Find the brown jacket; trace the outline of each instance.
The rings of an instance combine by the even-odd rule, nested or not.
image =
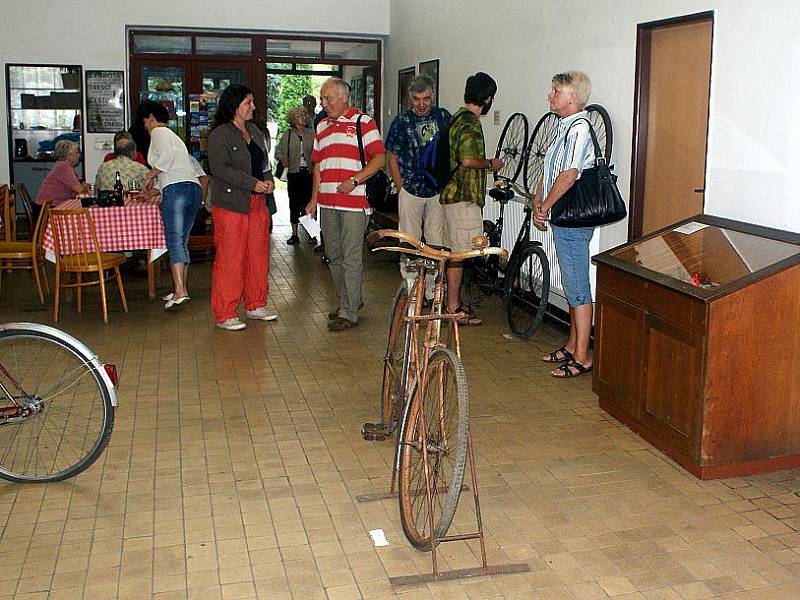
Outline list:
[[[247,145],[241,133],[231,122],[213,128],[208,137],[208,151],[211,180],[211,197],[214,206],[240,213],[248,213],[250,209],[250,198],[257,180],[251,173],[251,160]],[[246,127],[252,138],[260,147],[265,157],[263,180],[272,180],[272,174],[268,168],[267,149],[265,137],[255,124],[247,122]]]

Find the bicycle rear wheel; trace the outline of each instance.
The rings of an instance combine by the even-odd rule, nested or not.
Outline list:
[[[390,321],[389,333],[386,354],[384,358],[384,373],[381,404],[381,422],[387,435],[393,433],[396,428],[403,399],[403,387],[402,375],[408,329],[408,325],[404,320],[407,315],[409,298],[407,287],[404,280],[396,290]]]
[[[86,469],[97,459],[108,443],[113,426],[114,410],[111,393],[99,370],[103,368],[96,359],[82,351],[63,333],[55,329],[21,324],[18,328],[0,329],[0,381],[14,399],[0,392],[0,440],[0,477],[17,482],[55,482],[74,476]],[[18,405],[26,412],[20,416],[10,416]]]
[[[557,136],[558,131],[559,117],[555,113],[549,112],[540,118],[531,135],[525,154],[523,177],[525,190],[530,195],[534,194],[537,185],[543,174],[545,154]]]
[[[540,326],[547,306],[550,284],[550,275],[549,262],[543,249],[538,244],[530,243],[521,249],[516,257],[512,257],[506,272],[504,295],[507,319],[511,331],[520,338],[528,338]]]
[[[598,140],[599,145],[607,164],[610,164],[611,158],[613,139],[613,133],[609,116],[607,112],[601,105],[595,104],[591,104],[586,107],[588,114],[588,119],[592,125]]]
[[[446,535],[455,514],[462,486],[467,455],[468,415],[468,394],[466,378],[461,361],[451,349],[439,349],[431,356],[425,378],[417,392],[407,416],[400,452],[400,479],[399,498],[401,521],[405,535],[414,547],[423,551],[431,551],[431,519],[433,523],[434,538],[439,539]],[[422,447],[426,449],[428,460],[428,476],[432,497],[432,515],[428,499]],[[424,431],[421,425],[424,416]]]
[[[501,158],[504,162],[503,167],[493,174],[495,180],[502,179],[511,182],[516,180],[522,168],[525,149],[528,136],[528,121],[524,114],[518,112],[511,115],[505,124],[498,142],[495,158]]]

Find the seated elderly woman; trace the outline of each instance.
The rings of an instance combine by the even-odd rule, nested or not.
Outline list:
[[[115,135],[114,158],[103,163],[99,167],[96,175],[95,184],[95,191],[113,190],[116,180],[116,173],[119,173],[124,191],[130,191],[132,182],[136,182],[139,190],[143,190],[149,171],[146,167],[135,160],[137,152],[135,143],[132,137],[128,132],[123,131]]]
[[[67,140],[57,142],[54,149],[56,162],[53,168],[43,181],[40,188],[33,207],[34,219],[38,217],[41,207],[48,199],[52,202],[51,206],[56,207],[65,201],[75,197],[79,194],[88,193],[89,185],[79,181],[75,168],[81,159],[80,148],[77,143]]]

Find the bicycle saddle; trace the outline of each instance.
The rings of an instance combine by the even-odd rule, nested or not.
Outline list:
[[[506,203],[516,196],[514,190],[510,187],[492,187],[489,191],[489,196],[497,201],[502,203]]]

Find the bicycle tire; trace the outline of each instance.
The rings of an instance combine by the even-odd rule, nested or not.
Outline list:
[[[528,137],[529,124],[526,116],[522,113],[515,112],[507,120],[501,133],[496,150],[495,157],[503,159],[504,163],[503,167],[494,173],[494,180],[502,179],[513,183],[518,177],[522,169],[524,160],[524,154]]]
[[[550,274],[549,263],[546,254],[539,244],[531,242],[524,246],[510,262],[506,274],[504,288],[504,300],[508,325],[515,335],[523,339],[529,338],[542,322],[548,301],[550,285]]]
[[[613,133],[610,118],[605,108],[597,104],[590,104],[585,109],[588,113],[588,118],[592,125],[607,164],[610,164],[613,146]]]
[[[559,116],[552,112],[548,112],[539,119],[530,137],[525,153],[523,176],[524,187],[527,194],[532,196],[535,192],[538,183],[542,176],[544,168],[544,156],[558,134]]]
[[[61,481],[79,474],[95,462],[108,444],[113,429],[114,415],[112,393],[100,372],[103,367],[93,356],[87,354],[66,334],[50,327],[25,324],[17,324],[0,330],[0,362],[5,369],[1,376],[4,385],[14,393],[14,398],[30,407],[39,406],[33,413],[16,421],[7,421],[0,424],[0,478],[21,483],[40,483]],[[0,398],[0,405],[4,407],[14,406],[4,394]]]
[[[399,286],[394,297],[393,308],[390,318],[386,354],[384,358],[384,373],[381,400],[381,421],[387,434],[391,434],[396,428],[396,424],[400,408],[403,402],[402,379],[402,371],[404,359],[407,328],[404,319],[407,313],[408,303],[408,290],[404,280]]]
[[[399,497],[401,521],[405,535],[414,547],[423,551],[432,551],[430,511],[428,502],[424,469],[422,440],[426,443],[433,500],[433,530],[435,540],[445,536],[452,522],[459,501],[467,458],[468,414],[468,392],[465,372],[458,356],[451,349],[438,349],[431,356],[424,381],[418,389],[408,413],[400,448]],[[425,418],[425,432],[420,429],[421,411]]]

